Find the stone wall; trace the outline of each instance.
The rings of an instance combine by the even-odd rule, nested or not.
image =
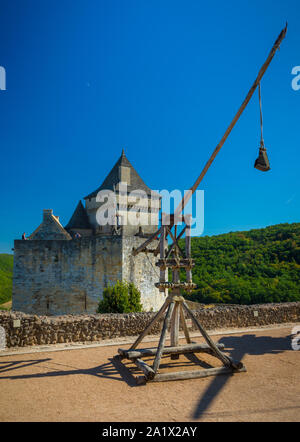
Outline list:
[[[140,289],[143,308],[144,311],[157,311],[161,306],[167,297],[167,293],[161,292],[154,286],[159,280],[160,277],[159,272],[159,267],[156,266],[157,259],[151,252],[150,254],[140,253],[134,257],[132,254],[132,247],[136,248],[143,243],[147,239],[136,237],[124,236],[122,243],[122,262],[123,260],[122,274],[123,280],[132,282]],[[153,241],[150,248],[154,249],[158,246],[158,241]]]
[[[20,312],[8,312],[2,311],[0,315],[0,324],[5,330],[7,347],[25,346],[75,342],[90,342],[129,336],[134,336],[141,333],[154,315],[153,313],[110,314],[58,316],[54,317],[31,315]],[[207,330],[222,328],[232,328],[258,326],[274,324],[300,322],[300,302],[296,303],[268,304],[246,306],[220,306],[212,308],[201,308],[194,313]],[[157,323],[150,334],[160,334],[161,323]],[[190,331],[196,331],[195,327],[189,325]]]
[[[84,237],[68,241],[60,240],[34,240],[30,241],[15,240],[14,247],[13,294],[13,310],[32,314],[47,315],[77,314],[86,313],[91,314],[95,313],[105,287],[114,284],[118,280],[126,280],[130,282],[134,282],[141,292],[141,299],[145,311],[158,310],[166,297],[155,288],[154,283],[158,281],[158,269],[155,265],[155,258],[151,255],[140,254],[134,258],[131,253],[133,247],[137,247],[146,240],[144,238],[115,236],[109,236]]]

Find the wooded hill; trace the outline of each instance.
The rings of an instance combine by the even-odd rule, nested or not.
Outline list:
[[[195,266],[193,270],[193,280],[199,287],[190,294],[185,294],[186,299],[203,303],[216,303],[247,304],[277,302],[300,301],[300,223],[287,224],[287,223],[249,231],[228,233],[216,236],[192,237],[192,255],[195,261]],[[184,251],[184,244],[182,239],[180,245]],[[184,274],[180,278],[184,280]]]
[[[11,300],[12,292],[12,283],[13,261],[13,255],[5,254],[0,254],[0,304],[2,304],[10,300]]]
[[[280,224],[261,229],[257,229],[243,232],[235,232],[214,236],[192,237],[192,255],[195,261],[195,266],[193,270],[193,280],[199,287],[192,293],[183,295],[188,299],[195,302],[210,303],[251,304],[258,303],[300,301],[300,222],[291,224]],[[11,300],[12,288],[13,255],[5,254],[0,254],[0,304]],[[184,251],[184,240],[179,240],[181,247]],[[185,280],[185,275],[181,274],[181,279]]]

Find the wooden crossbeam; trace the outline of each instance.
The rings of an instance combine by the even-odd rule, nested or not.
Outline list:
[[[170,255],[171,254],[174,247],[178,240],[182,237],[186,230],[186,226],[185,226],[177,237],[176,240],[177,240],[176,243],[174,241],[170,246],[168,252],[166,256],[166,259],[168,259]]]
[[[156,239],[159,235],[161,231],[161,228],[159,228],[151,237],[137,248],[132,250],[132,253],[134,256],[141,252],[145,250],[148,244],[149,244]]]
[[[161,382],[177,380],[183,380],[188,379],[201,378],[218,375],[225,374],[231,374],[234,372],[238,373],[239,372],[246,372],[246,368],[244,367],[235,370],[230,367],[219,367],[213,368],[206,369],[175,372],[166,373],[162,373],[156,374],[154,378],[153,378],[148,382]]]
[[[167,230],[173,241],[173,243],[176,249],[181,255],[184,259],[185,258],[181,249],[178,244],[178,238],[175,237],[177,236],[174,236],[170,228],[167,228]],[[169,257],[169,254],[168,255]]]
[[[173,346],[165,346],[162,353],[165,357],[165,355],[176,354],[201,353],[201,352],[206,353],[211,353],[211,349],[209,345],[205,343],[195,343],[197,344],[180,345],[175,347]],[[146,348],[144,349],[128,350],[122,349],[118,349],[118,353],[122,356],[132,360],[138,358],[156,356],[158,348]],[[224,344],[220,343],[214,343],[220,349],[224,349]]]

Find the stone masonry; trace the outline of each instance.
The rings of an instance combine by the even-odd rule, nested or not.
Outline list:
[[[29,236],[29,240],[15,240],[14,245],[13,293],[12,304],[13,310],[40,315],[53,315],[95,313],[105,287],[112,285],[119,280],[133,282],[141,292],[141,299],[144,311],[157,311],[166,299],[165,292],[160,292],[154,285],[160,278],[154,255],[141,253],[133,257],[132,250],[142,244],[157,229],[160,198],[147,187],[127,159],[123,151],[121,156],[101,186],[85,198],[86,208],[80,200],[68,224],[64,228],[51,209],[44,210],[42,224]],[[98,197],[99,190],[115,191],[117,196],[119,183],[126,178],[128,182],[128,192],[138,191],[143,197],[139,224],[128,226],[121,224],[98,226],[97,221],[97,210],[102,207]],[[123,219],[133,210],[132,201],[126,205],[123,193],[116,207],[115,216]],[[150,216],[154,217],[154,224],[147,226],[147,221]],[[154,197],[154,211],[150,211]],[[154,248],[158,245],[154,242]]]
[[[85,343],[130,336],[135,336],[140,334],[155,314],[150,312],[141,313],[119,314],[68,315],[51,317],[26,314],[22,312],[10,312],[0,311],[0,326],[4,331],[6,348],[48,344],[84,342]],[[199,305],[194,313],[206,330],[263,326],[275,324],[300,322],[300,302],[289,303],[253,305],[248,306],[232,305],[226,305],[209,308]],[[160,335],[162,320],[156,323],[149,334]],[[192,332],[198,330],[189,322],[188,326]],[[291,324],[291,333],[293,328]]]

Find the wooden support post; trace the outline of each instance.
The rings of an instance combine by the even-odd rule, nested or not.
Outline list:
[[[166,226],[164,225],[163,224],[161,228],[160,245],[160,258],[163,259],[165,258],[166,250]],[[160,282],[163,283],[167,281],[168,279],[168,271],[166,267],[161,267],[160,270]],[[159,288],[160,292],[164,292],[167,290],[164,288]]]
[[[130,350],[132,350],[136,348],[137,346],[142,340],[150,331],[151,329],[154,325],[161,317],[166,309],[169,305],[170,304],[170,300],[168,297],[165,302],[161,308],[154,317],[148,325],[144,330],[139,336],[135,342],[134,342],[130,348]]]
[[[179,302],[176,302],[174,308],[171,323],[171,328],[170,332],[171,344],[172,347],[176,347],[178,346],[179,328]],[[179,354],[171,354],[171,360],[174,360],[179,359]]]
[[[187,343],[191,343],[191,341],[187,325],[185,319],[184,313],[183,311],[182,304],[181,302],[179,308],[180,312],[180,316],[181,322],[185,336]]]
[[[222,361],[225,366],[230,367],[230,366],[236,368],[234,369],[239,369],[243,367],[243,365],[241,362],[237,362],[233,361],[230,357],[226,355],[221,351],[219,350],[205,330],[189,308],[188,307],[185,302],[183,302],[183,306],[195,324],[199,329],[202,335],[208,344],[212,349],[216,357],[217,357]]]
[[[186,227],[185,246],[186,258],[189,259],[191,258],[191,219],[192,219],[191,215],[186,215],[185,217]],[[186,268],[186,279],[188,283],[192,282],[192,271],[190,267],[188,268]]]
[[[170,321],[173,311],[175,302],[173,300],[169,305],[168,309],[164,322],[163,328],[161,334],[157,352],[153,365],[153,369],[155,373],[156,373],[159,367],[161,358],[163,353],[165,340]]]

